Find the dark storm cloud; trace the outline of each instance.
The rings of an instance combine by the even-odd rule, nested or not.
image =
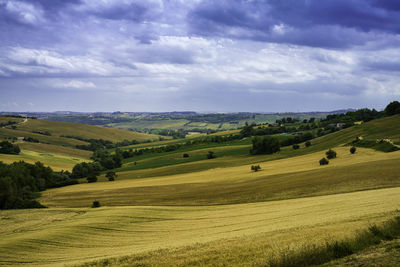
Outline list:
[[[317,47],[345,47],[363,44],[373,38],[366,33],[372,32],[394,34],[400,34],[400,11],[397,4],[387,1],[382,2],[378,1],[354,0],[288,0],[284,1],[276,0],[262,1],[258,0],[252,1],[241,0],[239,1],[204,1],[197,5],[188,15],[188,19],[191,31],[194,34],[209,36],[214,36],[261,41],[296,44]]]

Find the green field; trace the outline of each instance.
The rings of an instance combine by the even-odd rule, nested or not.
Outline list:
[[[51,266],[76,265],[93,266],[267,266],[271,257],[277,257],[289,249],[294,251],[303,247],[321,244],[354,236],[358,229],[367,227],[373,223],[380,223],[400,213],[400,151],[386,153],[367,148],[357,148],[356,154],[351,154],[347,144],[359,136],[369,140],[386,138],[398,142],[400,138],[400,115],[369,122],[312,140],[312,146],[307,148],[302,144],[298,151],[288,147],[273,155],[249,155],[250,138],[219,144],[214,143],[185,146],[176,151],[159,153],[148,153],[125,160],[116,180],[109,183],[103,175],[97,183],[85,183],[46,190],[38,200],[49,209],[25,210],[0,210],[0,265]],[[318,163],[329,147],[337,151],[337,157],[324,167]],[[134,148],[158,146],[183,140],[169,140],[160,142],[130,146]],[[215,151],[217,158],[208,160],[205,156],[209,150]],[[57,151],[57,146],[34,148],[46,151]],[[250,170],[250,166],[255,163],[262,167],[257,173]],[[90,208],[94,200],[100,201],[102,208]],[[183,158],[182,153],[190,153],[190,158]],[[58,151],[68,156],[71,151]],[[83,154],[75,154],[83,159],[88,157]]]
[[[11,126],[0,128],[0,140],[9,140],[13,138],[17,139],[16,143],[22,150],[20,155],[10,155],[0,154],[0,161],[7,163],[23,160],[30,163],[40,161],[56,170],[71,170],[74,165],[81,162],[89,159],[92,153],[91,151],[76,149],[76,145],[85,145],[89,143],[73,138],[68,138],[64,136],[72,136],[87,139],[102,139],[116,142],[126,140],[135,140],[139,141],[154,140],[158,139],[158,136],[148,134],[138,133],[130,131],[80,124],[48,121],[32,119],[28,119],[9,117],[2,117],[0,122],[15,121],[19,122],[13,130]],[[39,140],[40,143],[24,142],[20,139],[30,137]],[[36,132],[46,133],[47,131],[50,135],[41,134]]]

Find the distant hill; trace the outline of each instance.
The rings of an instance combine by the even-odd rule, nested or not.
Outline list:
[[[56,122],[52,121],[2,116],[0,119],[0,123],[7,126],[0,127],[0,140],[7,140],[12,141],[19,145],[22,150],[20,155],[10,155],[0,154],[0,161],[9,163],[16,161],[23,160],[27,162],[34,162],[39,161],[58,170],[61,169],[71,169],[75,164],[89,159],[92,152],[85,150],[77,149],[76,146],[90,144],[85,140],[92,139],[101,139],[113,142],[120,142],[126,140],[137,140],[138,142],[158,140],[158,136],[149,134],[132,132],[131,131],[95,126],[74,123]]]

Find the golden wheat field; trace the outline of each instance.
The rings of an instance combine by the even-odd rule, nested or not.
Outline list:
[[[400,188],[384,189],[288,200],[232,205],[196,207],[165,207],[159,206],[145,207],[141,206],[131,207],[103,207],[95,209],[87,208],[53,208],[41,210],[19,210],[1,211],[0,265],[24,264],[28,266],[39,265],[62,265],[68,263],[80,263],[96,259],[128,255],[163,248],[173,248],[219,240],[262,234],[267,238],[264,242],[272,248],[290,244],[312,230],[312,234],[306,239],[322,242],[326,239],[348,235],[370,221],[389,216],[400,204]],[[280,236],[286,232],[290,232],[283,240]],[[270,252],[264,251],[265,257]]]

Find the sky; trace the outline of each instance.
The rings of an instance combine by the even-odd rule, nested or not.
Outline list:
[[[0,111],[128,111],[273,112],[327,111],[348,108],[371,108],[382,109],[391,101],[400,100],[400,1],[396,0],[196,0],[15,0],[0,0]]]

